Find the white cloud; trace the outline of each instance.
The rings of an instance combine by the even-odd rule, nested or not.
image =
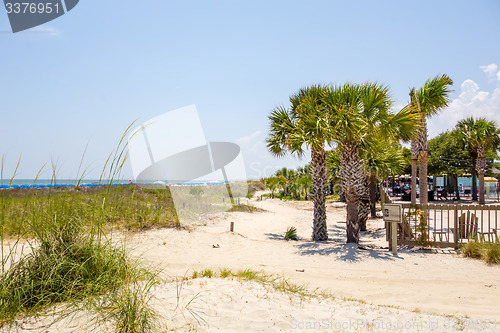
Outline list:
[[[43,34],[55,36],[59,36],[63,33],[61,31],[55,28],[48,26],[38,26],[27,30],[19,32],[21,34]]]
[[[492,63],[492,64],[485,66],[480,66],[480,67],[488,76],[490,82],[494,82],[496,80],[500,81],[500,71],[498,71],[498,67],[496,64]]]
[[[243,145],[241,144],[246,144],[253,141],[254,140],[261,135],[262,132],[259,130],[247,136],[241,137],[236,140],[238,144]]]
[[[461,92],[457,99],[452,100],[448,107],[437,115],[428,120],[429,138],[435,137],[438,134],[447,130],[452,130],[458,121],[471,116],[476,117],[484,117],[490,120],[494,120],[500,126],[500,84],[497,83],[492,92],[482,91],[478,85],[473,80],[467,79],[461,84]]]
[[[481,69],[490,76],[494,76],[498,69],[498,66],[495,64],[489,64],[491,65],[481,66],[480,67]]]

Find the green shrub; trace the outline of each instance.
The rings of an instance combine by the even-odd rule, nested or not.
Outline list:
[[[500,262],[500,244],[496,243],[485,243],[485,244],[482,251],[482,259],[488,263],[493,264],[499,264]]]
[[[496,243],[482,242],[477,239],[469,239],[468,242],[462,245],[462,252],[464,256],[483,260],[488,263],[493,264],[500,264],[500,243]]]
[[[462,247],[462,252],[464,256],[474,258],[480,258],[481,256],[481,247],[482,249],[481,243],[476,240],[469,240],[468,242],[463,244]]]

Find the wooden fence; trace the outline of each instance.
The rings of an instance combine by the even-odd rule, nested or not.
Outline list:
[[[403,214],[403,221],[399,224],[398,231],[398,244],[414,246],[418,244],[429,243],[433,246],[438,247],[458,247],[460,243],[466,242],[472,238],[477,238],[483,241],[492,242],[498,242],[500,235],[500,205],[452,204],[429,204],[423,205],[419,204],[413,205],[409,203],[400,203]],[[392,203],[391,199],[382,188],[381,193],[381,198],[382,206],[386,203]],[[388,242],[390,238],[390,228],[386,222],[386,235]],[[423,212],[423,216],[419,216],[419,211]],[[426,222],[422,225],[422,221]]]

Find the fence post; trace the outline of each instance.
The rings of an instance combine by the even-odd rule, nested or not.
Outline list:
[[[453,234],[455,246],[455,249],[458,249],[458,232],[459,234],[458,225],[458,204],[459,203],[455,202],[454,207],[454,230]]]

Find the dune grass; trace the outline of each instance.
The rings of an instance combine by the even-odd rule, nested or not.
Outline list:
[[[147,308],[147,289],[130,289],[129,285],[135,285],[148,275],[138,262],[129,260],[123,243],[116,243],[104,232],[115,225],[120,226],[118,208],[127,201],[127,196],[116,204],[113,203],[113,192],[97,192],[89,194],[60,192],[30,195],[18,198],[16,193],[9,193],[2,198],[3,221],[4,230],[11,230],[10,236],[17,235],[16,244],[23,244],[29,248],[28,254],[18,260],[14,258],[15,246],[10,253],[4,254],[0,279],[0,326],[11,323],[18,314],[33,315],[39,311],[59,303],[65,303],[69,309],[82,302],[95,305],[94,311],[103,311],[103,302],[90,303],[85,301],[108,294],[115,296],[110,304],[105,306],[110,317],[116,324],[117,332],[153,332],[154,313]],[[13,206],[19,215],[17,219],[8,220]],[[115,190],[133,193],[134,188]],[[11,267],[4,268],[9,262]]]
[[[107,186],[93,188],[26,189],[0,190],[1,202],[0,211],[2,228],[4,237],[36,237],[35,231],[32,227],[33,223],[43,215],[51,214],[54,207],[58,205],[61,213],[76,216],[83,221],[84,226],[89,228],[97,226],[103,227],[105,232],[111,229],[122,228],[133,231],[164,227],[178,227],[179,223],[175,211],[172,198],[168,189],[147,189],[133,185],[125,186],[114,186],[110,191]]]
[[[112,322],[117,333],[146,332],[157,332],[160,327],[159,314],[150,304],[150,301],[153,296],[152,289],[158,282],[155,274],[148,274],[149,278],[142,282],[138,280],[134,281],[115,291],[110,293],[106,296],[104,302],[99,306],[104,309],[98,319],[98,322]]]
[[[467,243],[462,244],[462,252],[464,256],[472,258],[480,259],[490,264],[500,264],[500,243],[483,242],[477,239],[471,239]]]
[[[256,207],[244,204],[235,204],[237,205],[233,205],[229,210],[226,211],[231,212],[242,212],[251,213],[259,211],[261,211],[261,209],[259,209]]]
[[[221,269],[218,273],[210,269],[206,269],[200,272],[194,271],[191,276],[192,279],[205,277],[214,278],[234,278],[249,281],[254,281],[278,291],[299,296],[300,297],[317,297],[319,296],[328,297],[332,296],[325,293],[318,293],[318,291],[313,292],[309,292],[305,286],[292,283],[283,276],[279,276],[266,274],[262,271],[256,271],[249,269],[242,270],[235,272],[228,269]],[[210,274],[205,273],[210,271]]]
[[[102,317],[112,321],[116,332],[154,332],[156,314],[148,306],[150,285],[155,281],[156,275],[143,268],[140,262],[129,260],[124,242],[112,238],[113,232],[119,228],[133,230],[161,226],[174,226],[178,224],[174,218],[172,201],[167,192],[138,189],[134,186],[110,186],[119,174],[126,157],[126,145],[127,129],[120,141],[116,150],[111,153],[103,169],[101,179],[109,179],[109,185],[93,189],[73,188],[23,189],[0,190],[0,244],[2,258],[0,276],[0,328],[12,325],[15,319],[25,315],[35,315],[43,310],[61,308],[59,315],[65,316],[83,306],[102,314],[109,314]],[[57,167],[53,165],[53,183],[56,183],[55,171]],[[0,176],[3,180],[3,158]],[[137,288],[141,284],[147,287]]]

